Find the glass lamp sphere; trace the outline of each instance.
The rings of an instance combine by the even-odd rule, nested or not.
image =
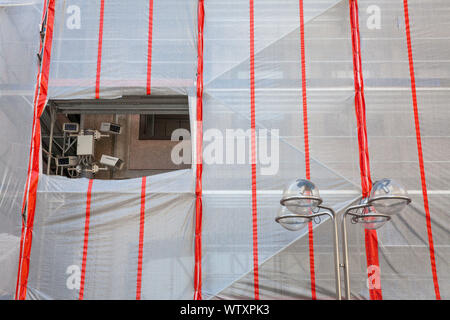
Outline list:
[[[387,223],[387,220],[380,220],[377,218],[365,218],[366,222],[363,225],[365,229],[374,230],[375,230],[381,227],[386,223]]]
[[[407,199],[408,195],[404,187],[394,180],[385,178],[376,182],[375,183],[372,188],[369,200],[375,209],[377,213],[388,215],[394,215],[399,213],[403,211],[406,207],[409,201]],[[404,197],[402,198],[393,198],[395,197]]]
[[[285,188],[283,194],[282,201],[284,206],[291,212],[296,214],[307,215],[311,214],[314,209],[321,203],[320,198],[319,190],[311,181],[304,179],[298,179]],[[314,197],[315,199],[307,198],[309,197]]]
[[[368,217],[364,218],[360,218],[359,221],[365,229],[367,229],[374,230],[379,228],[385,224],[385,223],[389,220],[384,217]],[[376,214],[375,208],[372,206],[364,209],[364,214]]]
[[[294,213],[290,212],[287,208],[282,206],[278,212],[277,217],[277,218],[281,217],[285,217],[283,219],[279,219],[277,222],[283,227],[288,230],[293,231],[298,231],[302,229],[306,226],[309,221],[309,219],[304,218],[300,217]]]

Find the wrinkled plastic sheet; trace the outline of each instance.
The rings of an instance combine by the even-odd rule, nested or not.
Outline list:
[[[400,181],[408,190],[413,201],[409,208],[378,231],[381,281],[384,299],[435,299],[417,152],[402,1],[360,0],[360,25],[370,161],[373,179],[389,177]],[[283,187],[292,180],[305,175],[303,131],[298,1],[254,1],[256,129],[274,132],[279,136],[279,167],[275,175],[261,175],[264,165],[257,164],[258,249],[260,297],[264,299],[311,299],[307,227],[296,233],[287,232],[274,222]],[[324,201],[339,213],[359,198],[360,188],[348,1],[305,0],[305,39],[311,178],[321,191]],[[34,89],[37,71],[38,30],[43,6],[40,1],[31,5],[0,7],[0,131],[1,218],[0,238],[0,298],[11,299],[14,295],[22,220],[20,216],[29,155]],[[409,0],[409,6],[423,145],[438,276],[442,298],[449,298],[449,228],[447,208],[450,202],[446,180],[449,154],[448,63],[448,3],[443,0],[429,2]],[[202,298],[254,299],[252,228],[251,164],[217,164],[203,163]],[[195,207],[195,169],[147,177],[142,283],[142,299],[190,299],[193,295]],[[82,262],[88,180],[40,175],[27,294],[27,299],[78,299],[76,276]],[[203,130],[246,130],[251,127],[249,6],[247,1],[227,1],[210,0],[205,2]],[[94,180],[91,199],[91,219],[86,266],[85,299],[134,299],[136,290],[141,179],[113,181]],[[57,1],[48,99],[69,99],[94,98],[97,72],[100,1]],[[186,94],[190,96],[191,128],[195,128],[197,51],[197,1],[174,1],[154,1],[152,56],[152,94]],[[100,97],[111,99],[127,95],[145,95],[147,82],[148,1],[136,1],[131,5],[122,1],[107,1],[104,9],[103,42],[100,77]],[[324,219],[313,227],[317,299],[334,299],[331,223]],[[369,299],[363,228],[352,225],[349,229],[351,283],[353,298]],[[71,4],[81,8],[81,29],[67,28],[68,8]],[[369,5],[381,8],[381,29],[368,29]]]

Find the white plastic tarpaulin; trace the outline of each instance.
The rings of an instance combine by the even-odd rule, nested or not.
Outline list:
[[[448,1],[392,0],[142,0],[130,2],[114,0],[43,0],[39,1],[0,1],[0,266],[0,299],[335,299],[332,237],[329,219],[318,221],[297,232],[288,232],[275,222],[284,186],[297,178],[310,178],[319,188],[324,202],[341,214],[346,207],[357,202],[365,191],[361,184],[368,172],[374,181],[387,176],[403,183],[413,201],[406,210],[370,235],[359,225],[349,227],[351,297],[358,299],[449,299],[449,242],[450,226],[447,209],[450,204],[449,175],[449,54]],[[73,179],[48,175],[42,172],[39,119],[49,99],[105,99],[154,94],[188,94],[194,164],[191,169],[126,180]],[[245,162],[218,152],[227,146],[227,132],[239,132],[246,146]],[[360,169],[361,158],[370,159],[370,168]],[[367,132],[367,141],[361,144],[361,124]],[[358,107],[358,95],[365,99],[365,109]]]

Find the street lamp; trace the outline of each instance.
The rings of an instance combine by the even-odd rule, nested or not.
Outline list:
[[[411,201],[405,189],[400,184],[393,180],[385,178],[374,183],[370,195],[368,199],[363,199],[359,205],[349,207],[343,215],[341,221],[343,241],[343,254],[344,280],[346,289],[345,294],[346,299],[350,299],[350,283],[349,272],[348,249],[347,233],[346,226],[346,217],[349,215],[353,224],[360,223],[367,229],[377,229],[381,227],[395,215],[403,211]]]
[[[350,215],[352,224],[361,224],[367,229],[378,229],[388,221],[395,215],[403,211],[411,201],[405,189],[398,183],[391,179],[384,179],[374,182],[369,198],[362,199],[360,204],[347,208],[342,217],[341,226],[343,239],[342,243],[343,247],[343,264],[340,266],[338,245],[339,242],[336,215],[333,209],[322,205],[322,201],[318,189],[311,181],[303,179],[297,179],[284,190],[282,199],[279,201],[282,206],[274,220],[286,229],[292,231],[297,231],[315,218],[320,216],[327,215],[333,220],[334,249],[335,274],[336,284],[336,298],[341,301],[340,267],[344,268],[345,298],[350,300],[350,288],[347,235],[346,224],[346,217]]]
[[[337,226],[336,215],[333,209],[320,204],[323,202],[320,196],[318,188],[310,181],[305,179],[297,179],[284,190],[282,199],[280,201],[282,208],[274,220],[286,229],[292,231],[298,231],[308,222],[312,221],[314,218],[327,215],[331,218],[333,222],[334,248],[335,275],[336,287],[336,298],[341,301],[340,269],[338,245],[338,230]]]

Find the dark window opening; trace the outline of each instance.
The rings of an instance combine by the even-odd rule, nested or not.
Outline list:
[[[177,129],[185,129],[190,132],[190,123],[188,114],[184,115],[155,115],[151,114],[149,115],[140,115],[139,134],[139,140],[171,140],[172,133]]]
[[[177,136],[177,141],[171,141],[172,133],[178,129],[190,130],[188,96],[152,96],[130,96],[114,99],[50,100],[41,117],[43,171],[50,175],[59,175],[72,178],[119,179],[135,178],[177,170],[191,168],[191,163],[187,160],[181,163],[172,159],[172,151],[182,137]],[[183,149],[182,154],[193,151]]]

